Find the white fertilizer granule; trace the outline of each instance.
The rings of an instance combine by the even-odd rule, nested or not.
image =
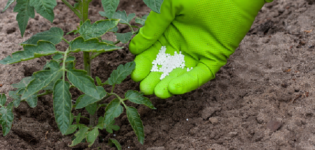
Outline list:
[[[185,65],[184,54],[183,56],[181,52],[179,52],[179,55],[175,50],[174,56],[165,53],[166,51],[166,47],[164,46],[162,46],[155,60],[152,62],[153,66],[151,70],[151,72],[161,72],[163,73],[160,78],[160,80],[161,80],[167,76],[168,76],[171,71],[177,68],[181,68],[184,69]],[[194,68],[191,67],[191,69],[187,68],[187,71],[189,71]]]

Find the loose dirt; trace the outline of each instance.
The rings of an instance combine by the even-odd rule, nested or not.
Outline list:
[[[314,98],[315,68],[315,21],[315,2],[311,0],[277,0],[264,6],[257,17],[251,29],[229,61],[217,74],[216,78],[192,92],[163,100],[150,96],[151,100],[157,109],[151,110],[142,106],[135,105],[139,111],[145,127],[145,145],[140,145],[124,113],[115,122],[122,130],[109,135],[105,131],[101,131],[101,149],[112,150],[107,144],[108,138],[115,138],[121,143],[124,150],[210,150],[308,150],[315,149],[315,102]],[[54,119],[51,95],[39,98],[38,106],[32,109],[24,102],[14,110],[14,120],[12,129],[6,137],[0,136],[0,150],[36,149],[70,150],[69,146],[72,136],[62,136],[58,129]],[[6,12],[0,14],[0,60],[16,51],[22,50],[21,43],[36,33],[47,30],[52,27],[59,27],[68,32],[76,28],[78,20],[73,13],[59,1],[54,11],[56,15],[55,20],[51,23],[38,15],[30,21],[23,38],[21,38],[12,5]],[[23,77],[28,76],[42,68],[50,57],[44,57],[11,65],[0,65],[0,93],[5,93],[8,97],[8,92],[14,89],[9,85],[19,82]],[[128,50],[127,44],[124,49],[102,55],[93,61],[93,76],[99,76],[104,82],[109,76],[110,72],[120,64],[131,61],[135,58]],[[150,11],[141,0],[121,0],[118,10],[125,10],[129,13],[136,13],[139,17]],[[128,77],[122,84],[116,87],[116,91],[121,95],[128,89],[139,90],[139,83],[134,82]],[[93,0],[90,12],[91,20],[95,21],[102,18],[97,12],[102,10],[99,0]],[[88,149],[86,144],[81,144],[72,149]],[[120,32],[129,32],[128,27],[120,25]],[[81,93],[73,89],[72,94],[75,100]],[[61,43],[57,47],[63,51],[66,47],[66,43]],[[0,8],[4,8],[7,0],[0,0]],[[82,68],[82,59],[78,59],[77,67]],[[107,39],[114,39],[114,35],[106,34]],[[87,115],[86,110],[73,112]],[[66,39],[73,39],[75,35],[67,35]],[[89,123],[84,118],[80,123]],[[98,115],[103,115],[104,111],[100,110]]]

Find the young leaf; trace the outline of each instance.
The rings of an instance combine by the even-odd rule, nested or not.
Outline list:
[[[94,82],[93,78],[87,75],[86,71],[82,70],[81,70],[72,69],[67,71],[67,76],[70,82],[81,91],[85,93],[85,94],[90,96],[96,99],[101,99],[100,95],[97,90],[95,85]]]
[[[101,42],[100,43],[98,39],[92,39],[85,41],[84,40],[82,37],[79,37],[72,41],[70,45],[71,45],[71,51],[73,52],[77,52],[81,51],[86,52],[106,52],[113,51],[118,49],[122,49],[122,47],[120,47],[112,45],[106,44],[108,43]]]
[[[64,134],[66,133],[70,125],[71,109],[71,95],[69,91],[70,87],[70,84],[64,80],[58,80],[55,85],[54,87],[53,100],[53,108],[55,116],[55,119],[59,129],[60,129],[61,133]]]
[[[103,35],[107,32],[116,27],[119,21],[120,20],[112,19],[110,20],[102,20],[98,21],[93,24],[90,23],[90,20],[88,20],[80,27],[79,31],[81,35],[85,40],[89,40],[90,39],[99,37]]]
[[[120,103],[119,99],[115,99],[111,101],[108,105],[105,110],[106,111],[104,117],[104,122],[105,126],[106,124],[110,124],[116,117],[120,116],[123,112],[123,108],[120,104]]]
[[[99,86],[103,86],[103,84],[101,80],[97,75],[95,78],[97,83]]]
[[[25,88],[34,78],[30,76],[28,77],[26,77],[22,79],[19,83],[12,84],[11,86],[15,88]]]
[[[88,132],[87,137],[88,138],[86,138],[88,143],[91,143],[87,146],[90,147],[93,145],[99,134],[98,128],[96,126],[94,129]]]
[[[153,105],[149,99],[149,98],[143,96],[143,94],[138,92],[139,91],[129,90],[125,93],[125,98],[126,98],[130,101],[137,104],[142,104],[152,109],[156,109]]]
[[[131,17],[133,16],[133,13],[130,17],[130,18],[128,18],[128,17],[125,10],[121,11],[118,11],[114,13],[113,18],[115,19],[119,19],[119,23],[125,24],[129,24],[130,21],[128,20],[131,19],[129,20],[133,19]]]
[[[143,0],[146,5],[152,10],[157,13],[160,13],[160,9],[163,2],[163,0]]]
[[[6,97],[5,94],[1,94],[0,97],[0,106],[3,107],[4,107],[6,101]]]
[[[16,108],[20,105],[21,99],[19,93],[18,95],[19,90],[15,90],[17,91],[9,91],[9,98],[10,96],[13,100],[14,107],[16,107]]]
[[[104,127],[108,133],[113,133],[113,130],[117,131],[121,128],[119,126],[115,125],[114,126],[115,120],[114,120],[109,124],[104,124]]]
[[[6,136],[9,132],[12,126],[12,124],[14,117],[12,110],[13,106],[13,103],[11,103],[6,107],[1,107],[0,110],[0,122],[2,126],[3,137],[4,136]]]
[[[13,53],[12,56],[8,56],[2,60],[0,60],[0,64],[11,64],[23,61],[29,60],[43,56],[45,56],[58,53],[58,52],[55,47],[52,43],[43,41],[39,41],[37,46],[31,45],[24,45],[24,51],[18,51]]]
[[[75,134],[75,139],[71,142],[73,143],[69,146],[72,147],[78,144],[85,138],[89,128],[88,127],[84,125],[80,125],[80,127],[79,131]]]
[[[110,32],[112,32],[116,33],[118,31],[118,27],[117,26],[112,29],[108,31]],[[104,41],[104,40],[103,39],[103,41]],[[106,41],[106,40],[105,39],[105,41]],[[113,44],[114,46],[114,43]]]
[[[109,17],[107,18],[112,19],[112,17],[114,14],[118,6],[120,0],[101,0],[102,4],[103,7],[106,14],[107,14],[106,17]]]
[[[64,34],[63,30],[57,27],[52,27],[51,29],[43,32],[38,33],[34,35],[29,39],[22,43],[22,45],[37,45],[38,41],[46,41],[50,42],[55,45],[61,42],[62,40],[63,34]],[[48,0],[51,1],[55,1],[53,0]]]
[[[25,90],[22,96],[22,100],[28,98],[42,89],[49,85],[51,82],[61,78],[63,71],[64,70],[60,69],[56,71],[51,70],[47,70],[43,71],[35,72],[33,75],[35,79],[31,81],[25,89]]]
[[[127,117],[134,131],[138,138],[138,140],[142,145],[144,142],[144,128],[141,120],[136,108],[127,106],[126,109]]]
[[[56,54],[51,58],[54,60],[59,60],[63,58],[64,56],[62,54],[58,53]]]
[[[17,3],[15,7],[14,8],[14,12],[16,12],[18,13],[16,17],[16,19],[18,22],[18,23],[21,33],[22,38],[23,36],[28,23],[29,18],[34,18],[35,16],[35,14],[34,7],[30,6],[30,0],[17,0]]]
[[[129,22],[137,15],[134,13],[132,13],[128,15],[128,22]]]
[[[81,117],[81,113],[79,113],[76,117],[76,124],[79,124]]]
[[[97,110],[97,103],[93,103],[85,107],[85,108],[88,112],[90,115],[94,115]]]
[[[68,135],[74,133],[77,129],[78,128],[77,124],[72,124],[74,125],[70,125],[64,135]]]
[[[145,22],[148,16],[148,14],[147,14],[142,17],[141,18],[137,17],[135,19],[135,23],[141,24],[143,27],[145,24]]]
[[[128,32],[126,33],[115,33],[116,36],[118,40],[119,40],[123,43],[125,44],[129,42],[131,40],[133,33],[132,32]]]
[[[109,144],[111,147],[113,143],[116,147],[117,149],[118,150],[122,150],[120,143],[115,139],[110,138],[109,140]]]
[[[45,18],[51,22],[53,22],[54,17],[54,13],[53,10],[57,4],[56,0],[30,0],[30,5],[34,7],[35,7],[36,12],[38,13]]]
[[[7,9],[15,0],[8,0],[8,1],[5,7],[2,12],[6,11]]]
[[[135,62],[129,62],[124,65],[119,65],[117,69],[113,71],[107,81],[109,85],[111,85],[120,84],[127,76],[131,74],[135,67]]]
[[[37,105],[38,100],[37,95],[33,95],[31,96],[26,99],[25,100],[31,108],[35,108]]]

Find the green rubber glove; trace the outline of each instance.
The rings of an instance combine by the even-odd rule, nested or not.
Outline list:
[[[136,36],[132,40],[129,46],[131,53],[137,55],[135,59],[136,66],[134,71],[131,75],[132,79],[137,82],[141,81],[140,86],[140,90],[146,95],[154,94],[158,97],[162,98],[166,98],[170,97],[174,94],[183,94],[196,89],[210,80],[215,78],[215,75],[222,66],[226,64],[228,58],[235,50],[250,28],[256,16],[264,4],[273,0],[181,0],[164,0],[161,9],[161,14],[156,13],[151,11],[144,25]],[[173,55],[175,51],[181,51],[185,56],[185,63],[188,68],[193,67],[193,70],[187,72],[187,68],[182,69],[178,68],[169,73],[171,74],[160,81],[161,72],[150,72],[152,66],[152,62],[156,57],[162,45],[167,47],[166,53]]]

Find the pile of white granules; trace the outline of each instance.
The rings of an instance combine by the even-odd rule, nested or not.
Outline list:
[[[185,65],[184,55],[180,52],[179,53],[179,54],[175,51],[174,55],[166,54],[166,47],[164,46],[162,46],[155,60],[152,62],[153,66],[151,70],[151,72],[161,72],[163,73],[160,78],[160,80],[161,80],[167,76],[168,76],[171,71],[177,68],[181,68],[184,69]],[[187,67],[187,71],[189,71],[194,68],[191,67],[190,69],[188,68]]]

